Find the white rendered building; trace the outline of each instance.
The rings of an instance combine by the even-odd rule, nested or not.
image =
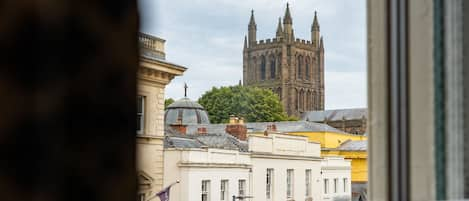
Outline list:
[[[327,200],[334,201],[351,201],[351,160],[346,160],[342,157],[325,157],[321,163],[321,179],[322,195],[322,200],[327,201]]]
[[[164,187],[180,179],[180,183],[173,186],[170,192],[170,201],[219,201],[232,200],[232,196],[253,196],[242,200],[255,201],[286,201],[290,200],[301,201],[332,201],[337,198],[350,200],[350,181],[351,176],[350,163],[342,158],[332,157],[324,159],[320,157],[321,148],[319,143],[309,141],[307,137],[290,135],[267,130],[262,134],[248,134],[243,122],[233,120],[222,129],[212,124],[185,125],[181,124],[173,124],[166,127],[164,159]],[[343,193],[329,194],[324,195],[323,179],[328,178],[332,181],[336,178],[346,178],[347,191]]]
[[[180,183],[172,186],[170,193],[170,201],[231,201],[233,196],[248,195],[250,186],[251,168],[250,156],[246,149],[246,145],[238,142],[234,137],[227,134],[204,134],[206,135],[168,136],[165,141],[164,162],[164,185],[167,186],[179,179]]]
[[[286,135],[282,134],[269,133],[267,136],[259,136],[251,135],[248,137],[249,149],[251,156],[253,179],[252,192],[255,200],[279,201],[292,200],[300,201],[307,200],[321,200],[320,181],[321,176],[320,173],[321,168],[320,147],[319,143],[308,142],[307,137]]]

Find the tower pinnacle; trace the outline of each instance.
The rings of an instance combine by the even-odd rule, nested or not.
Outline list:
[[[282,37],[283,33],[283,30],[281,22],[281,17],[279,17],[277,29],[276,34],[277,38],[278,38]]]
[[[254,15],[254,10],[251,10],[251,15],[250,19],[249,26],[253,26],[252,25],[256,26]]]
[[[248,37],[249,47],[251,47],[254,43],[255,45],[257,40],[256,38],[257,26],[255,22],[254,15],[254,10],[251,10],[251,14],[250,21],[248,27]]]
[[[289,3],[287,3],[287,5],[284,18],[284,24],[292,24],[292,20],[289,8]]]

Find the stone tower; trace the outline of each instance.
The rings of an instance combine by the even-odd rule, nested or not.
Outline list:
[[[257,26],[254,17],[254,11],[252,11],[248,27],[248,36],[245,36],[243,52],[243,84],[249,86],[255,86],[269,89],[279,96],[285,110],[289,115],[300,116],[303,112],[313,110],[324,110],[324,47],[316,12],[311,27],[311,41],[302,39],[295,38],[292,19],[288,2],[283,19],[279,18],[276,34],[276,38],[256,41]]]

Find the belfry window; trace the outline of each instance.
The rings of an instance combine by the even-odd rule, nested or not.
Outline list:
[[[270,78],[273,79],[275,78],[276,72],[276,63],[275,59],[272,59],[270,65]]]
[[[261,74],[261,80],[265,80],[266,76],[266,61],[264,57],[262,57],[261,64],[261,70],[260,68]]]
[[[302,63],[301,65],[301,56],[299,56],[297,60],[297,78],[300,79],[302,78],[302,74],[301,67]]]

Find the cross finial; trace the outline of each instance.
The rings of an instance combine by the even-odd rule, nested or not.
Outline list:
[[[187,87],[188,89],[187,83],[184,83],[184,97],[187,97]]]

